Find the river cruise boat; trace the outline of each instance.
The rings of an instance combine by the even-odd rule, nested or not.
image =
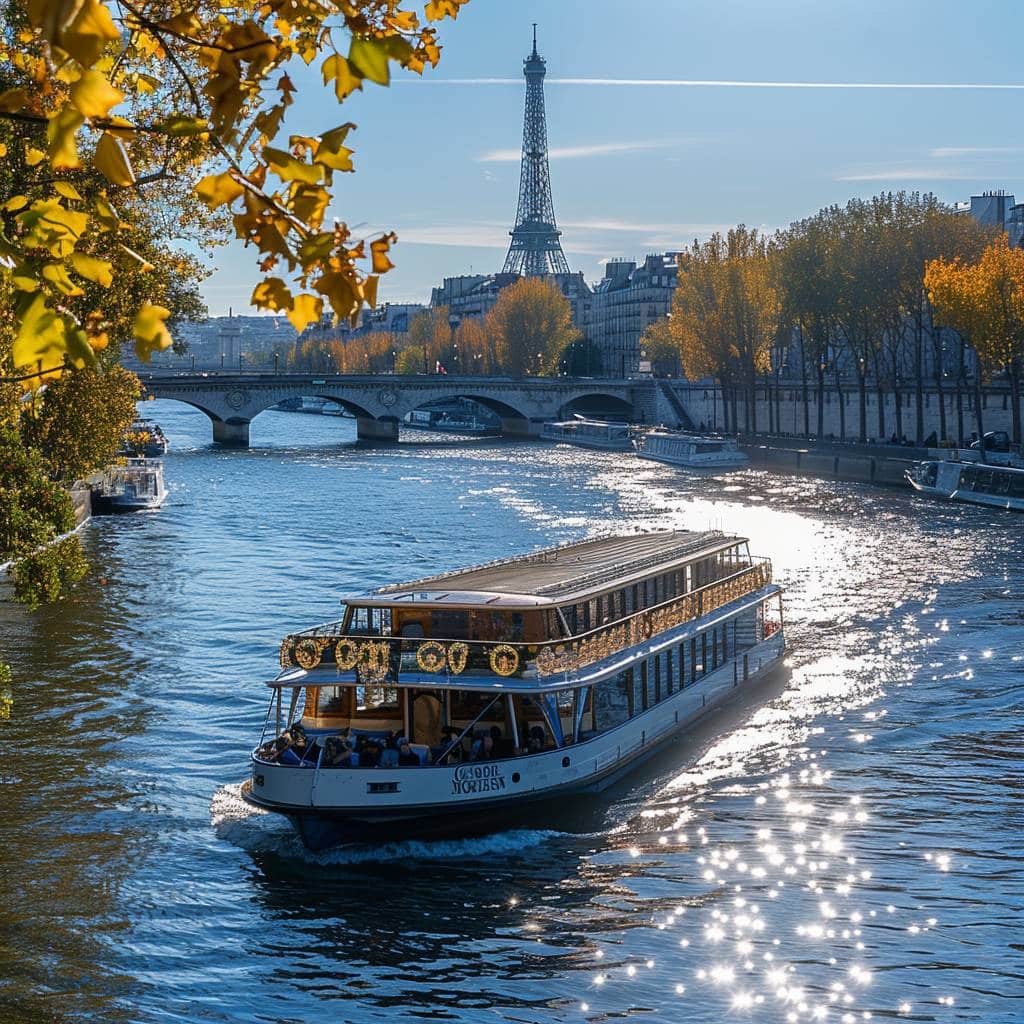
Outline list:
[[[131,512],[158,509],[165,501],[167,496],[161,460],[150,458],[127,458],[123,466],[116,467],[109,472],[101,488],[94,496],[95,509],[99,512]]]
[[[600,792],[714,707],[741,692],[782,661],[784,651],[781,588],[773,583],[770,562],[750,555],[747,539],[718,532],[672,531],[592,539],[348,597],[340,620],[291,634],[280,645],[281,673],[271,681],[268,715],[241,794],[251,805],[287,816],[309,849],[419,835],[470,834],[548,818],[555,821],[567,795]]]
[[[936,459],[919,462],[906,471],[906,479],[915,490],[933,496],[1008,510],[1024,511],[1024,468],[955,459]],[[977,459],[977,452],[971,454]]]
[[[714,471],[745,468],[749,463],[748,457],[738,450],[735,439],[712,435],[693,434],[658,429],[649,432],[636,441],[636,450],[639,457],[669,464],[694,471]]]
[[[154,458],[164,456],[168,449],[168,442],[159,425],[153,421],[139,417],[133,421],[122,442],[121,454]]]
[[[601,421],[582,418],[575,418],[569,421],[544,423],[540,437],[544,440],[591,448],[616,451],[629,451],[633,447],[630,429],[627,424]]]

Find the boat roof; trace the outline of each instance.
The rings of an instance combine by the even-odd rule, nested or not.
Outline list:
[[[346,603],[356,606],[397,606],[419,604],[454,607],[534,607],[575,602],[632,583],[746,540],[717,531],[676,530],[599,537],[404,583],[386,586],[370,593],[346,598]]]

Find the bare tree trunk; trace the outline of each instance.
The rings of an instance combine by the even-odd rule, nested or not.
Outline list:
[[[1009,373],[1011,397],[1011,415],[1013,439],[1014,444],[1019,446],[1022,442],[1021,400],[1020,373],[1020,362],[1019,358],[1014,358],[1009,364]]]
[[[844,396],[840,376],[838,370],[836,372],[836,388],[838,396],[839,406],[840,428],[840,440],[846,440],[846,417]]]
[[[924,409],[923,360],[923,325],[919,317],[915,324],[915,408],[916,418],[915,441],[919,447],[924,441],[924,427],[923,423]],[[942,414],[944,420],[944,408]]]
[[[901,443],[904,435],[903,422],[903,410],[902,395],[898,386],[894,392],[895,398],[895,403],[894,412],[896,424],[895,434]]]
[[[810,434],[810,414],[806,356],[805,347],[802,329],[799,329],[800,348],[801,358],[801,383],[804,427],[803,434],[806,439]]]
[[[959,363],[958,367],[956,399],[958,423],[958,445],[962,446],[965,437],[964,424],[963,397],[963,387],[965,376],[965,346],[962,338],[959,345]]]
[[[977,429],[979,440],[983,440],[985,431],[984,429],[983,414],[984,396],[981,383],[980,373],[976,371],[974,381],[974,395]],[[981,448],[982,456],[982,460],[986,462],[983,444],[983,442]]]
[[[817,437],[820,441],[824,433],[824,399],[825,379],[824,366],[819,362],[817,372]]]
[[[866,376],[865,370],[858,362],[858,384],[859,414],[859,438],[862,443],[866,442],[867,438],[866,429],[866,399],[867,395]]]
[[[768,410],[768,428],[769,434],[775,434],[779,433],[775,417],[775,413],[772,401],[771,388],[771,383],[766,374],[765,381],[765,386]]]

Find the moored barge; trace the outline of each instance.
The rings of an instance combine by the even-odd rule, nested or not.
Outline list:
[[[776,666],[785,654],[780,587],[773,582],[769,561],[751,556],[746,539],[717,532],[670,531],[592,539],[348,597],[340,620],[292,634],[281,645],[282,671],[272,682],[267,720],[241,794],[252,805],[286,815],[310,849],[383,838],[479,831],[485,823],[504,828],[524,810],[537,822],[541,803],[555,806],[569,794],[601,791],[709,710]]]

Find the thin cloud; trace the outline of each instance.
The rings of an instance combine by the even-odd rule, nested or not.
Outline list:
[[[1024,152],[1024,147],[1018,146],[994,146],[990,147],[943,147],[935,148],[930,151],[930,156],[938,159],[978,156],[993,156],[1019,154]]]
[[[560,227],[569,230],[582,230],[631,233],[647,233],[656,232],[663,236],[668,235],[691,235],[710,234],[716,231],[728,230],[731,225],[719,224],[634,222],[630,221],[597,219],[596,220],[564,221],[559,223]]]
[[[548,154],[549,160],[583,158],[663,148],[671,143],[664,140],[651,140],[619,143],[606,143],[550,148]],[[476,158],[478,162],[488,163],[501,162],[519,162],[521,158],[521,149],[504,148],[492,150]]]
[[[839,176],[834,180],[846,182],[918,181],[939,180],[962,181],[972,181],[978,179],[978,174],[965,173],[961,170],[926,168],[901,168],[849,174]]]
[[[737,80],[641,79],[607,78],[547,78],[545,84],[554,85],[688,88],[763,89],[856,90],[961,90],[1015,91],[1024,90],[1024,83],[905,82],[816,82]],[[411,84],[480,86],[485,85],[522,86],[523,78],[460,78],[432,79],[404,80]]]

